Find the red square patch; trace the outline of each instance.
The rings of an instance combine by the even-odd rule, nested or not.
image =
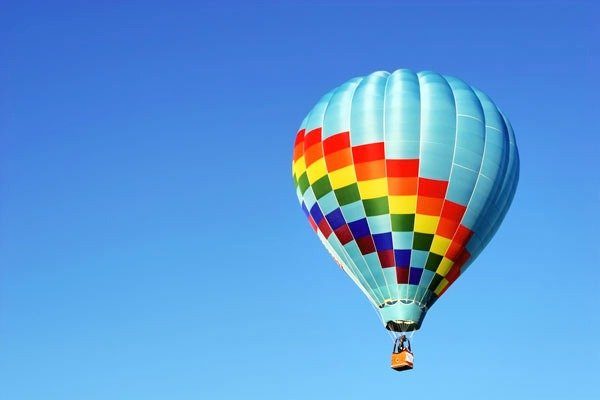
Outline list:
[[[453,240],[455,242],[463,246],[468,242],[471,237],[473,233],[472,231],[467,228],[464,225],[460,225],[457,231]]]
[[[409,272],[409,268],[407,267],[397,267],[396,270],[397,283],[401,284],[405,284],[408,283]]]
[[[427,215],[435,216],[439,216],[442,210],[442,206],[444,202],[443,198],[434,198],[420,195],[417,199],[417,213]]]
[[[313,130],[312,130],[305,135],[304,144],[305,148],[309,148],[314,145],[321,142],[321,128],[317,128]]]
[[[417,177],[419,168],[419,159],[386,159],[387,169],[387,177]]]
[[[326,218],[322,218],[318,225],[318,227],[321,232],[325,237],[326,238],[328,238],[332,232],[332,230],[328,223]]]
[[[297,146],[304,141],[305,131],[306,130],[303,129],[299,130],[296,136],[294,146]]]
[[[447,181],[438,180],[423,178],[419,178],[418,195],[423,196],[431,197],[444,198],[445,196],[448,183]]]
[[[466,209],[466,207],[457,203],[447,200],[446,200],[443,207],[441,215],[443,219],[444,218],[459,222],[462,218]]]
[[[442,236],[448,239],[452,239],[459,225],[457,221],[452,220],[442,217],[439,222],[436,232],[437,235]]]
[[[338,239],[343,246],[353,240],[353,237],[348,225],[343,225],[334,231]]]
[[[317,225],[311,215],[308,215],[308,220],[311,227],[316,233],[317,231]]]
[[[371,236],[365,236],[360,238],[356,239],[356,241],[360,250],[363,255],[375,252],[375,248],[373,240]]]
[[[343,132],[331,136],[327,138],[323,141],[323,147],[325,155],[331,154],[343,149],[350,147],[350,140],[348,132]]]
[[[451,260],[456,262],[457,261],[460,254],[463,250],[463,246],[462,246],[454,241],[453,240],[446,252],[445,257]]]
[[[375,143],[368,144],[357,146],[352,148],[353,155],[355,164],[372,161],[384,159],[385,155],[384,142],[377,142]]]
[[[379,251],[378,256],[381,264],[383,268],[392,267],[395,265],[394,253],[393,248],[389,250]]]

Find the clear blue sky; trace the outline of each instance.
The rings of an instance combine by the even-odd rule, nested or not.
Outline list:
[[[482,1],[351,4],[333,1],[323,7],[304,4],[202,5],[198,2],[13,2],[3,3],[0,15],[0,121],[0,398],[13,400],[200,399],[537,399],[598,398],[600,257],[598,251],[600,182],[597,94],[599,87],[598,7],[589,2],[536,1],[489,5]],[[473,267],[435,305],[415,339],[416,370],[397,374],[388,367],[391,342],[367,301],[337,267],[311,231],[296,201],[290,170],[294,134],[305,114],[324,92],[355,76],[396,68],[427,69],[459,77],[490,95],[513,122],[521,155],[521,183],[504,225]]]

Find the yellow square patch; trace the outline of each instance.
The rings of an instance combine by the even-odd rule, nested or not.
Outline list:
[[[387,178],[380,178],[364,181],[359,181],[358,184],[360,194],[362,199],[370,199],[382,197],[387,196]]]
[[[447,250],[451,243],[451,240],[443,237],[441,236],[435,235],[430,249],[431,252],[441,255],[445,255]]]
[[[348,166],[329,173],[329,178],[333,189],[338,189],[349,185],[356,182],[356,176],[353,164]]]
[[[305,171],[306,169],[304,156],[301,156],[293,165],[293,170],[296,177],[300,177]]]
[[[445,257],[444,257],[440,263],[438,267],[436,272],[443,277],[445,277],[451,268],[454,263],[453,261]]]
[[[389,202],[390,214],[413,214],[416,212],[417,196],[389,196]]]
[[[435,294],[439,296],[440,294],[446,287],[449,283],[449,281],[445,279],[442,279],[442,280],[435,290]]]
[[[426,233],[432,234],[435,233],[440,217],[426,215],[420,214],[416,214],[415,218],[414,229],[415,232]]]
[[[310,184],[312,184],[322,177],[327,174],[327,170],[324,158],[322,158],[310,165],[307,169],[307,174]]]

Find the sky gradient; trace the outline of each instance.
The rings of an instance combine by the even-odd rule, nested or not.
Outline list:
[[[600,178],[597,103],[599,59],[598,7],[591,2],[445,2],[333,2],[313,7],[300,2],[208,5],[197,2],[5,2],[0,13],[0,89],[0,399],[145,399],[363,399],[367,398],[522,399],[599,398],[599,245]],[[367,300],[335,264],[311,230],[297,202],[290,170],[294,135],[304,116],[324,93],[355,76],[400,68],[434,71],[458,77],[488,94],[509,118],[515,131],[521,159],[520,183],[512,206],[495,238],[463,277],[434,305],[413,341],[415,370],[398,374],[388,367],[392,344]]]

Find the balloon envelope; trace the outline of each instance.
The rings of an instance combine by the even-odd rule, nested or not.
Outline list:
[[[332,256],[375,306],[387,328],[396,331],[418,329],[428,309],[448,289],[473,261],[496,232],[513,198],[518,180],[519,160],[513,132],[509,122],[488,96],[458,79],[426,71],[417,73],[407,70],[398,70],[392,73],[378,72],[348,81],[325,95],[303,120],[295,141],[293,159],[293,175],[298,198],[310,224]]]

